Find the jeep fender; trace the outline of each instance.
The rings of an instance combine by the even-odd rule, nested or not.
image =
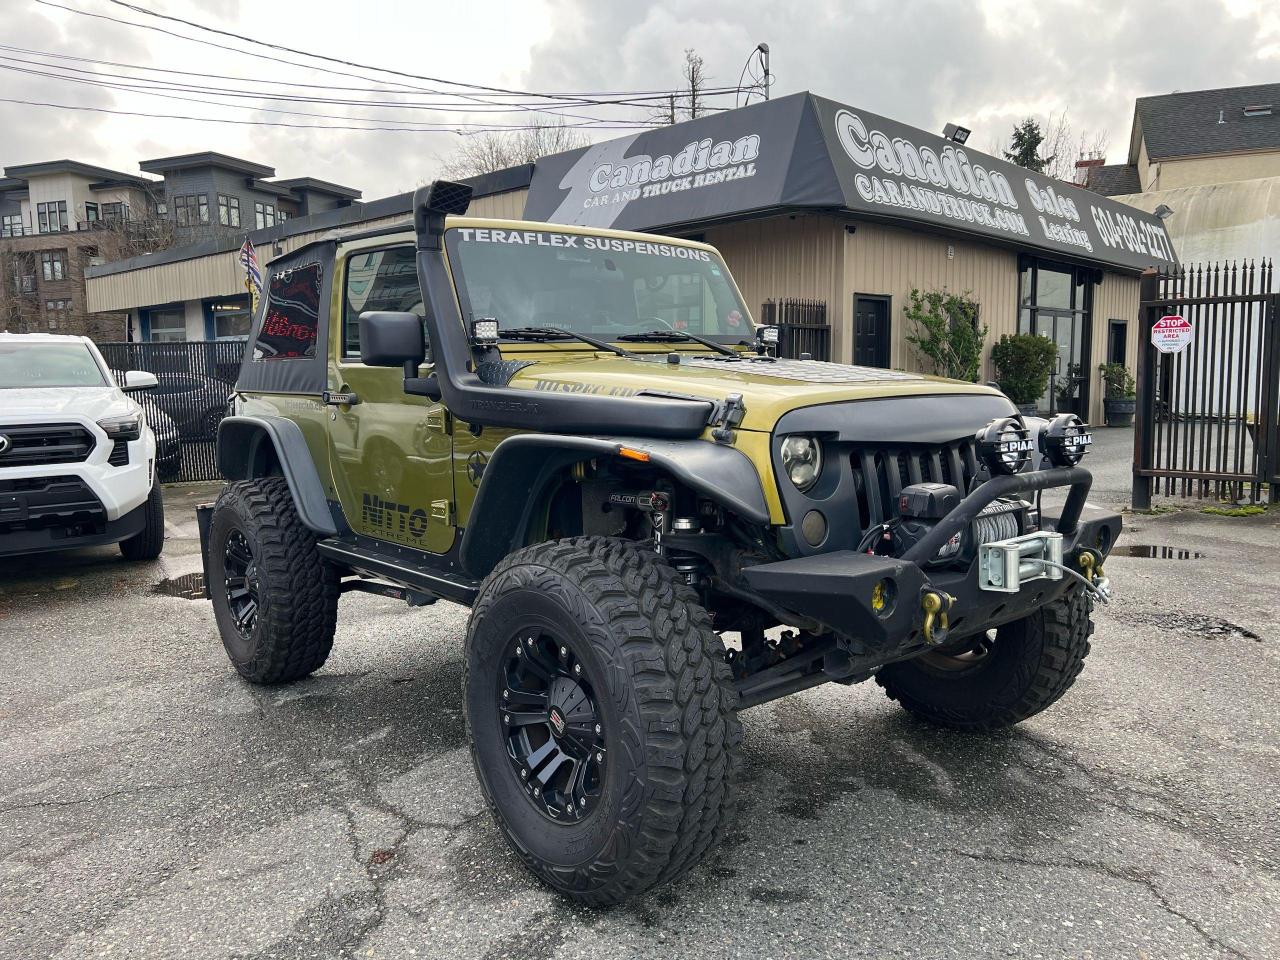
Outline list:
[[[286,480],[300,518],[305,526],[317,533],[328,536],[335,535],[337,531],[329,509],[322,482],[301,429],[295,421],[273,416],[231,416],[223,419],[219,427],[217,443],[218,472],[229,482],[252,479],[273,474],[276,464]]]
[[[648,453],[651,465],[698,493],[722,505],[727,511],[754,523],[767,524],[769,515],[761,480],[751,460],[739,450],[703,440],[639,440],[633,437],[576,437],[542,434],[518,434],[500,442],[485,468],[460,548],[461,563],[468,575],[481,580],[505,555],[522,546],[533,514],[553,477],[564,467],[589,458],[615,456],[620,446]]]

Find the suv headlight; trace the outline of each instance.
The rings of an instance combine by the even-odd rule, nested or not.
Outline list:
[[[822,468],[822,456],[821,445],[817,438],[803,435],[795,435],[784,438],[781,447],[781,456],[784,469],[789,479],[797,489],[802,492],[812,487],[817,480]]]
[[[122,416],[107,418],[97,421],[110,440],[123,440],[128,441],[137,440],[141,437],[142,421],[142,414],[135,413]]]

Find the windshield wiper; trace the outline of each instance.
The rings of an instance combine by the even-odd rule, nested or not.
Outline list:
[[[620,335],[616,339],[620,341],[637,342],[664,342],[673,340],[680,341],[695,342],[708,347],[723,355],[738,357],[738,352],[729,347],[706,338],[683,331],[674,330],[652,330],[646,332]]]
[[[613,353],[619,356],[635,359],[641,359],[635,353],[602,340],[564,328],[547,326],[526,326],[528,327],[500,328],[498,337],[519,340],[530,340],[575,339],[588,344],[598,349]]]

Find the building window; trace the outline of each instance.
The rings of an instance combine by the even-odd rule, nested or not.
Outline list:
[[[237,227],[241,226],[240,213],[240,202],[238,197],[218,194],[219,222],[222,226]]]
[[[0,236],[7,237],[20,237],[24,234],[22,218],[20,214],[14,214],[12,215],[6,215],[0,218]]]
[[[122,202],[102,203],[101,208],[102,219],[108,223],[121,223],[128,219],[128,208],[126,204]]]
[[[93,223],[99,221],[99,204],[92,202],[86,202],[85,207],[85,218],[87,223]]]
[[[66,278],[66,271],[65,254],[61,251],[45,251],[40,254],[43,280],[48,281],[60,281]]]
[[[157,214],[161,216],[167,216],[168,212],[168,204],[164,201],[157,201],[156,206]]]
[[[203,195],[181,195],[174,197],[176,224],[181,227],[209,224],[209,215],[208,196]]]
[[[236,299],[212,304],[209,309],[214,321],[214,337],[219,340],[244,340],[248,338],[251,321],[250,305],[247,298],[236,298]]]
[[[72,301],[68,299],[45,300],[45,309],[48,329],[55,330],[65,323],[72,308]]]
[[[255,205],[255,221],[257,230],[276,225],[276,209],[274,205],[256,200]]]
[[[186,340],[186,328],[184,311],[181,309],[153,310],[150,315],[150,340],[154,342],[181,342]]]
[[[1127,321],[1113,319],[1109,321],[1108,332],[1107,363],[1126,365],[1127,341]]]
[[[40,233],[62,232],[69,229],[66,201],[56,201],[37,204],[38,222],[38,229]]]

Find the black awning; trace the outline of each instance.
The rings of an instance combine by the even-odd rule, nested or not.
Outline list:
[[[924,225],[1128,271],[1176,265],[1177,260],[1163,222],[1150,214],[1055,179],[1033,172],[909,126],[805,92],[539,159],[536,164],[525,208],[526,219],[633,230],[655,230],[779,209],[835,209],[916,226]]]

